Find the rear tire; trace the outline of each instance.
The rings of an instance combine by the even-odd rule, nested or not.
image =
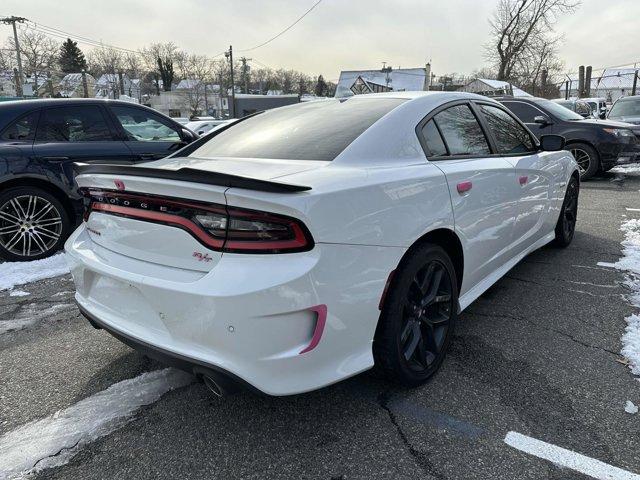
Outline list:
[[[580,178],[582,180],[587,180],[596,174],[600,167],[599,154],[594,148],[587,144],[583,143],[573,143],[568,146],[568,148],[578,163]]]
[[[579,183],[577,179],[572,176],[568,184],[563,203],[555,230],[555,235],[554,244],[559,247],[564,248],[568,246],[572,241],[575,233],[575,228],[577,220],[579,189]]]
[[[27,261],[36,260],[48,257],[60,249],[71,232],[72,226],[68,213],[60,201],[48,192],[36,187],[16,187],[8,189],[0,194],[0,258],[9,261]]]
[[[457,280],[454,267],[447,253],[439,246],[432,244],[425,244],[416,248],[403,260],[392,281],[383,306],[373,346],[373,350],[376,366],[388,378],[409,387],[414,387],[425,383],[440,367],[449,346],[457,318],[458,302]]]

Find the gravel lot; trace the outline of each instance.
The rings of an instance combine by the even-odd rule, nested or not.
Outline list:
[[[397,388],[368,373],[314,393],[286,398],[265,398],[243,393],[217,400],[196,382],[170,391],[159,400],[137,410],[126,420],[112,425],[113,432],[71,450],[75,454],[66,465],[39,471],[37,478],[75,479],[84,478],[214,478],[343,479],[398,478],[449,479],[578,479],[593,478],[509,446],[504,440],[508,432],[517,432],[631,472],[640,473],[640,415],[624,412],[628,400],[640,405],[640,384],[619,356],[626,317],[634,311],[625,298],[624,274],[597,263],[618,261],[621,253],[621,222],[640,214],[626,208],[640,208],[640,177],[609,176],[582,184],[578,229],[574,242],[566,251],[547,247],[529,256],[462,314],[450,353],[440,373],[426,386],[412,390]],[[73,304],[73,285],[68,275],[20,286],[29,296],[10,296],[8,291],[0,292],[0,322],[36,319],[23,330],[0,334],[0,436],[23,425],[53,414],[122,381],[162,367],[87,324]],[[72,445],[64,445],[57,456],[68,455]],[[0,467],[4,455],[0,438]]]

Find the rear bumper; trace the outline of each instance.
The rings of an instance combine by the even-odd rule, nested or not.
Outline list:
[[[134,338],[124,334],[116,330],[93,315],[79,304],[77,304],[81,313],[89,322],[94,328],[104,330],[123,343],[147,356],[165,365],[180,369],[196,376],[208,375],[218,379],[219,383],[224,384],[227,391],[231,390],[235,387],[239,387],[257,393],[262,393],[239,377],[214,365],[168,351]]]
[[[202,369],[221,373],[269,395],[289,395],[317,389],[370,368],[373,364],[371,346],[379,314],[378,305],[389,272],[395,268],[405,250],[401,248],[317,244],[312,251],[282,255],[254,255],[224,254],[210,272],[195,272],[138,260],[108,250],[93,242],[83,224],[68,240],[65,248],[77,290],[76,298],[81,310],[90,320],[126,343],[161,361],[195,373]],[[317,331],[323,305],[327,311],[320,338]]]

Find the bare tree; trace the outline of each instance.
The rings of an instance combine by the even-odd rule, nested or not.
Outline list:
[[[178,64],[183,80],[181,84],[188,101],[192,116],[197,115],[208,107],[208,103],[207,90],[211,90],[214,77],[215,67],[215,63],[206,56],[191,54],[178,55]]]
[[[38,91],[39,79],[49,74],[56,63],[59,49],[59,45],[45,34],[29,29],[21,29],[18,34],[18,41],[19,41],[24,73],[29,77],[34,78],[34,94]],[[15,50],[15,45],[13,37],[9,37],[7,44],[9,49]]]
[[[580,0],[499,0],[496,10],[490,23],[492,39],[487,48],[487,57],[495,63],[498,80],[510,81],[517,77],[518,71],[526,57],[530,57],[532,52],[546,38],[552,38],[553,27],[560,15],[573,12],[580,5]],[[547,40],[549,46],[553,45],[554,40]],[[548,49],[547,54],[551,53],[555,49]]]
[[[154,81],[158,94],[160,90],[160,80],[162,80],[162,89],[165,91],[170,91],[174,78],[174,70],[173,65],[179,48],[171,41],[166,43],[154,43],[147,47],[143,48],[140,52],[143,58],[146,69],[153,74]]]
[[[96,78],[104,74],[115,74],[124,69],[125,63],[125,58],[122,51],[109,47],[100,47],[92,50],[87,56],[87,63],[90,71]]]

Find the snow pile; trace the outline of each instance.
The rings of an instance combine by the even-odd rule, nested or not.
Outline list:
[[[625,412],[629,413],[630,414],[634,414],[638,413],[639,409],[639,407],[637,406],[632,402],[628,400],[627,399],[625,406]]]
[[[193,381],[193,376],[174,369],[165,369],[145,373],[137,377],[119,382],[102,391],[50,416],[26,424],[0,437],[0,479],[7,479],[65,464],[86,444],[110,433],[132,419],[133,414],[139,407],[153,403],[168,391],[187,385]]]
[[[20,290],[11,290],[10,292],[10,296],[15,297],[19,297],[26,296],[30,295],[30,293],[26,291]]]
[[[58,304],[42,310],[40,306],[36,304],[29,304],[26,308],[22,309],[16,317],[8,320],[0,320],[0,335],[10,332],[22,330],[48,318],[64,312],[70,312],[76,309],[76,305],[67,303],[68,304]]]
[[[609,171],[613,173],[632,174],[636,174],[640,173],[640,165],[638,164],[630,164],[632,165],[614,167]]]
[[[40,280],[54,277],[69,273],[69,268],[66,262],[63,254],[58,254],[48,258],[27,262],[12,262],[0,263],[0,291],[10,289],[17,285],[21,285]]]
[[[622,224],[621,229],[625,233],[625,238],[622,243],[623,247],[623,256],[619,261],[614,264],[616,268],[630,272],[626,282],[632,292],[631,301],[634,306],[640,307],[640,219],[631,219],[626,221]],[[626,318],[627,326],[621,340],[623,346],[621,353],[629,362],[629,366],[635,375],[640,375],[640,315],[634,314]]]

